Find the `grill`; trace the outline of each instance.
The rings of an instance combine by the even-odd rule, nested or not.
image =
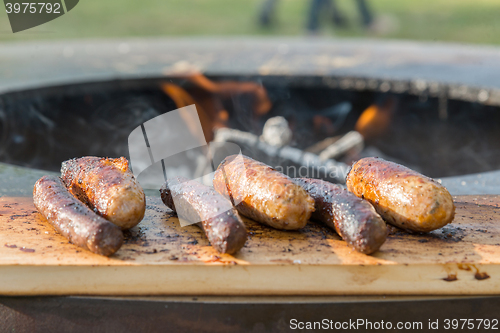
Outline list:
[[[447,177],[492,171],[500,168],[499,111],[500,95],[494,73],[498,66],[493,60],[498,54],[497,50],[452,46],[440,47],[415,43],[356,41],[322,42],[235,40],[204,40],[166,40],[151,42],[88,43],[84,45],[49,43],[40,48],[46,63],[23,61],[27,66],[14,75],[9,68],[3,68],[4,79],[0,86],[3,93],[0,97],[0,161],[28,167],[57,171],[61,161],[76,156],[128,156],[127,139],[130,132],[145,121],[193,102],[209,121],[201,121],[207,141],[214,139],[214,128],[226,127],[260,136],[268,118],[284,116],[294,134],[289,145],[303,153],[312,152],[318,154],[331,143],[353,130],[358,130],[362,135],[362,149],[347,150],[334,158],[347,165],[360,157],[377,155],[407,165],[431,177]],[[287,170],[288,165],[300,165],[301,157],[269,156],[256,147],[236,139],[245,153]],[[9,46],[11,54],[22,54],[22,46]],[[220,91],[211,91],[211,85],[222,87]]]
[[[366,156],[380,156],[406,165],[443,182],[453,194],[498,194],[500,162],[500,80],[499,50],[485,47],[363,40],[238,39],[174,39],[32,43],[3,45],[0,66],[0,163],[0,196],[30,196],[34,182],[43,174],[59,171],[61,161],[78,156],[128,156],[127,137],[144,122],[193,102],[197,107],[206,140],[237,142],[244,153],[291,174],[298,167],[315,167],[321,163],[346,170],[353,160]],[[255,327],[278,331],[286,327],[283,317],[315,321],[338,314],[337,319],[347,321],[362,314],[366,320],[375,321],[397,312],[400,320],[428,322],[430,313],[437,318],[495,318],[497,298],[394,297],[388,296],[225,297],[196,295],[172,297],[114,299],[59,297],[1,297],[3,311],[23,327],[47,326],[67,329],[67,318],[88,322],[87,312],[100,308],[100,327],[123,327],[124,312],[128,327],[143,329],[145,315],[156,326],[200,330],[200,323],[211,322],[214,327],[237,327],[242,331],[255,331]],[[396,243],[406,237],[404,248],[411,260],[420,259],[422,248],[437,252],[434,241],[439,239],[440,249],[459,260],[463,253],[474,259],[488,258],[497,244],[491,245],[487,229],[467,230],[451,226],[425,236],[394,234],[391,239]],[[458,265],[457,269],[446,261],[443,271],[432,271],[432,285],[439,285],[445,293],[464,281],[489,292],[486,286],[496,278],[496,265]],[[342,275],[339,279],[360,290],[378,279],[366,272],[379,257],[355,258],[350,268],[363,274]],[[495,212],[490,197],[474,196],[458,208],[480,219]],[[143,230],[139,227],[130,232],[130,241],[153,247],[163,230]],[[0,217],[13,207],[27,214],[12,216],[17,219],[30,218],[31,198],[21,198],[21,206],[2,204]],[[467,232],[475,232],[487,246],[456,250]],[[286,249],[270,247],[272,256],[304,255],[303,249],[293,249],[287,239]],[[184,154],[178,163],[196,177],[196,155]],[[353,255],[344,246],[331,241],[328,246],[342,262]],[[297,263],[276,260],[277,276],[287,277]],[[395,283],[421,275],[424,267],[418,264],[402,266],[402,270],[414,269]],[[319,244],[335,238],[332,230],[309,235]],[[282,134],[280,143],[265,139],[266,124]],[[159,198],[149,198],[148,210],[153,210],[155,224],[163,214],[154,204]],[[332,178],[326,173],[319,176],[342,184],[342,173]],[[148,259],[163,254],[155,250],[140,254]],[[16,237],[22,238],[26,226],[21,222]],[[23,276],[12,283],[22,284],[31,282]],[[297,269],[301,277],[313,264]],[[58,275],[36,274],[37,280]],[[158,274],[141,275],[141,282]],[[57,316],[48,316],[56,304]],[[170,239],[193,236],[188,232]],[[243,266],[236,265],[229,271],[233,272]],[[438,252],[436,262],[445,257]],[[189,246],[198,245],[189,238]],[[34,321],[26,321],[26,312]],[[61,313],[60,304],[68,310]],[[248,276],[246,269],[240,276]]]

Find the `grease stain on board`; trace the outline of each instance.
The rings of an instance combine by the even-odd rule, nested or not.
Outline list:
[[[474,264],[469,264],[459,263],[458,265],[457,263],[458,269],[468,271],[472,271],[473,268],[475,270],[474,277],[477,280],[483,280],[491,278],[489,274],[485,272],[481,272],[478,267]]]
[[[457,274],[448,274],[448,276],[442,279],[445,281],[448,282],[458,281]]]

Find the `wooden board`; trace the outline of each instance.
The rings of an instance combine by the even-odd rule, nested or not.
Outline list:
[[[209,245],[202,231],[195,226],[180,227],[178,221],[158,198],[148,197],[146,217],[138,226],[126,233],[126,242],[116,254],[109,258],[96,255],[72,245],[55,231],[35,209],[30,198],[0,198],[0,294],[7,295],[387,295],[413,294],[428,295],[500,294],[500,196],[461,196],[454,198],[457,207],[455,220],[452,224],[428,234],[416,235],[398,232],[390,236],[379,252],[370,256],[354,252],[331,230],[312,222],[301,231],[277,231],[246,219],[250,234],[246,246],[235,256],[218,254]]]

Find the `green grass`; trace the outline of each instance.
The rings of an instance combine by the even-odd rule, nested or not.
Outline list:
[[[284,36],[305,35],[304,29],[309,0],[279,0],[277,22],[270,30],[258,27],[256,17],[261,0],[88,0],[81,0],[77,7],[67,14],[53,21],[32,29],[14,34],[10,30],[6,13],[2,10],[0,14],[0,40],[5,41],[44,39],[163,36],[214,35],[224,36],[233,35],[277,35]],[[377,32],[365,32],[359,25],[354,0],[338,0],[339,6],[348,16],[350,25],[345,29],[335,29],[325,16],[320,34],[328,36],[355,37],[364,36],[405,39],[449,41],[468,43],[500,44],[500,0],[369,0],[368,2],[379,17],[379,21],[384,28]]]

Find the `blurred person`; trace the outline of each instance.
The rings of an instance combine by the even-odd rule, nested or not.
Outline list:
[[[269,27],[275,19],[275,15],[277,0],[265,0],[262,4],[259,16],[259,22],[261,26],[265,27]]]
[[[330,11],[332,15],[333,23],[338,27],[343,27],[347,26],[347,20],[343,13],[338,9],[336,0],[311,0],[311,2],[307,24],[307,29],[309,33],[315,34],[319,29],[319,21],[321,13],[325,10]],[[365,0],[356,0],[358,10],[360,14],[361,18],[361,22],[364,28],[367,29],[370,27],[373,22],[373,16]]]
[[[338,27],[343,27],[347,26],[347,19],[338,8],[336,0],[311,0],[309,13],[307,21],[307,30],[312,33],[316,33],[319,28],[319,18],[324,9],[328,12],[331,12],[333,23]],[[259,17],[259,22],[261,26],[268,27],[272,25],[275,19],[277,0],[264,0],[261,6]],[[373,22],[373,16],[365,0],[355,0],[361,17],[362,24],[365,28],[369,28]]]

